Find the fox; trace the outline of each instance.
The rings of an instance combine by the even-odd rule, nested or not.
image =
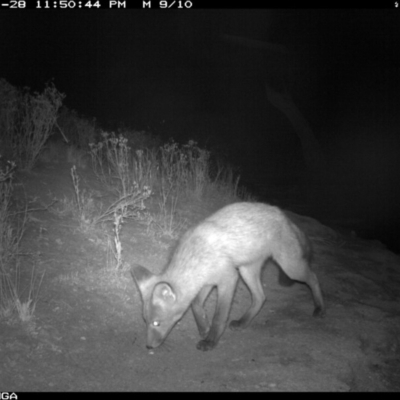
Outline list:
[[[197,344],[197,350],[208,351],[215,347],[225,330],[238,280],[240,276],[251,293],[251,305],[240,319],[231,321],[229,325],[232,330],[246,329],[265,303],[265,295],[261,280],[261,272],[264,265],[270,260],[278,264],[289,280],[304,283],[310,288],[315,305],[313,316],[322,317],[325,313],[325,307],[319,282],[310,265],[311,245],[308,238],[283,210],[275,206],[254,202],[237,202],[224,207],[190,229],[181,237],[166,266],[160,274],[154,274],[141,265],[133,265],[130,271],[140,293],[143,306],[143,316],[147,329],[147,349],[154,349],[162,344],[176,324],[191,306],[192,311],[201,339]],[[211,325],[208,319],[204,305],[210,293],[215,287],[217,291],[217,302]]]

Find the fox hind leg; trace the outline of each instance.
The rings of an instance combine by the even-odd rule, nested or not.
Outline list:
[[[311,290],[313,296],[315,307],[313,314],[314,317],[323,317],[325,313],[325,308],[321,290],[320,287],[319,282],[316,275],[313,271],[309,270],[307,278],[305,282],[309,287]]]
[[[298,252],[290,255],[285,254],[275,257],[275,259],[282,269],[291,279],[302,282],[308,285],[312,293],[315,306],[313,316],[324,316],[325,308],[322,294],[317,276],[311,269],[309,261],[306,257],[302,256],[300,250]]]

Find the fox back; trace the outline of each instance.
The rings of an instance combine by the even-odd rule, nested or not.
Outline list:
[[[261,203],[242,202],[228,205],[207,218],[183,235],[168,264],[161,274],[155,275],[142,266],[134,266],[131,271],[142,297],[144,318],[147,324],[147,348],[155,348],[163,342],[175,324],[191,306],[202,339],[197,346],[200,350],[208,350],[215,347],[226,326],[239,274],[244,281],[252,294],[252,305],[238,321],[232,321],[230,325],[231,329],[240,329],[246,327],[262,307],[265,297],[260,277],[263,265],[269,259],[273,259],[290,279],[306,283],[311,289],[315,305],[314,316],[324,315],[324,305],[317,277],[310,267],[311,246],[307,237],[279,208]],[[212,324],[209,323],[203,304],[214,287],[218,290],[218,301]]]

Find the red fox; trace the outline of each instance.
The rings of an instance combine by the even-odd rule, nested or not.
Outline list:
[[[262,267],[267,260],[273,259],[290,279],[306,283],[311,290],[315,305],[314,316],[323,316],[325,309],[322,295],[318,280],[309,263],[311,249],[308,239],[280,208],[261,203],[239,202],[224,207],[184,234],[175,250],[169,263],[161,274],[156,275],[139,265],[131,267],[131,273],[140,291],[143,304],[143,315],[147,325],[147,348],[152,349],[161,345],[175,324],[179,321],[190,305],[202,340],[198,342],[197,349],[205,351],[214,348],[225,330],[239,274],[252,294],[252,305],[239,320],[231,321],[230,328],[235,330],[247,327],[262,307],[265,297],[260,277]],[[217,304],[211,327],[203,306],[213,287],[217,288],[218,297]]]

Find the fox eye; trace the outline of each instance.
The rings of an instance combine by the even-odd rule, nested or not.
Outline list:
[[[160,322],[158,321],[152,321],[152,325],[156,327],[160,326]]]

